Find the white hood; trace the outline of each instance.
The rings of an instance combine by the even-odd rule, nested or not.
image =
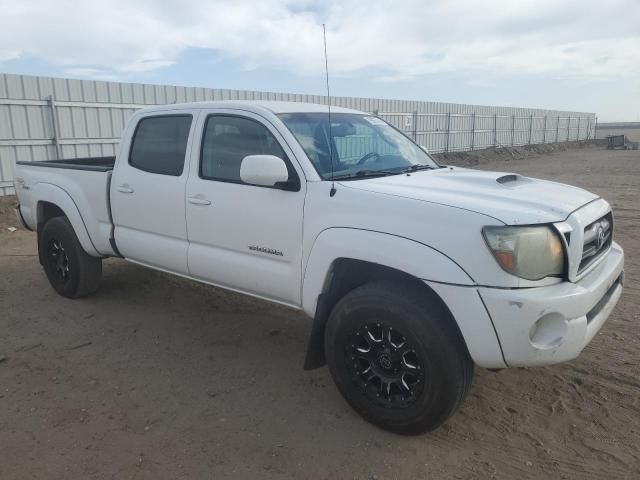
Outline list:
[[[481,171],[454,167],[447,167],[441,169],[415,172],[408,175],[397,175],[344,182],[343,185],[348,187],[446,205],[473,211],[490,216],[510,225],[547,223],[564,221],[574,210],[600,197],[582,189],[559,183],[529,178],[514,174]]]

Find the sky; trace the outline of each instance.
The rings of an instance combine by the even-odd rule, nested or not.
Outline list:
[[[336,95],[544,108],[596,113],[601,121],[640,121],[640,0],[453,0],[323,0],[181,0],[0,0],[0,72],[8,73],[236,89],[317,94],[325,94],[322,24],[326,24],[331,90]]]

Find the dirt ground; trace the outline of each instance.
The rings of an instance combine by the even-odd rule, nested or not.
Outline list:
[[[311,320],[296,312],[115,260],[105,261],[102,290],[88,299],[70,301],[54,294],[36,259],[34,235],[21,229],[10,234],[12,197],[0,201],[0,479],[149,479],[208,478],[375,479],[570,478],[575,479],[640,478],[640,151],[611,151],[591,146],[543,153],[521,149],[449,157],[443,161],[517,173],[579,185],[606,197],[615,208],[617,239],[627,252],[625,293],[609,321],[577,360],[558,366],[493,372],[477,369],[473,387],[462,409],[436,433],[404,438],[372,427],[351,411],[334,386],[326,368],[310,372],[301,370]]]

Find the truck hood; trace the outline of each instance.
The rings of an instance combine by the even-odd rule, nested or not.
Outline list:
[[[600,197],[580,188],[554,182],[530,178],[511,173],[490,172],[454,167],[448,167],[435,170],[429,170],[399,175],[342,182],[343,186],[347,187],[445,205],[472,211],[493,217],[508,225],[547,223],[564,221],[574,210]]]

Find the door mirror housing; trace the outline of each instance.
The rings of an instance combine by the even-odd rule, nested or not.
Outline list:
[[[270,155],[250,155],[243,158],[240,168],[240,178],[244,183],[261,186],[281,188],[280,186],[288,183],[289,177],[287,167],[284,160],[276,156]]]

